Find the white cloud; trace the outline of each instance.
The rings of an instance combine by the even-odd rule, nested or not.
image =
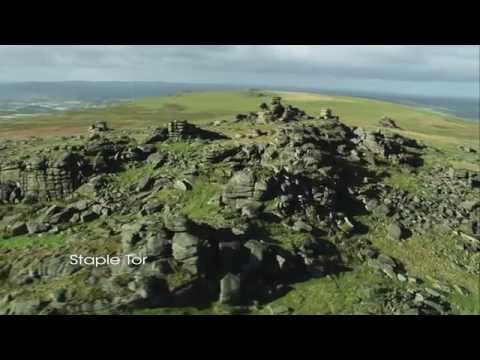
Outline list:
[[[479,73],[479,48],[475,46],[360,46],[258,45],[228,45],[206,46],[193,45],[173,46],[119,46],[115,45],[99,46],[0,46],[0,81],[60,80],[156,80],[161,81],[241,83],[247,81],[276,85],[291,85],[300,84],[313,86],[319,83],[336,84],[361,81],[370,82],[458,83],[470,91],[476,91]]]

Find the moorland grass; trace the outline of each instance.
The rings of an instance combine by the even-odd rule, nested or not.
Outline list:
[[[88,126],[98,120],[105,120],[114,128],[135,128],[164,126],[168,122],[174,120],[188,120],[208,129],[222,132],[234,139],[224,141],[225,145],[251,141],[247,139],[238,140],[234,138],[236,134],[248,133],[253,127],[249,124],[236,124],[232,122],[234,115],[256,110],[261,102],[268,102],[276,94],[281,95],[285,103],[294,105],[313,115],[319,115],[321,108],[330,107],[347,125],[360,126],[371,130],[378,129],[378,122],[384,115],[393,118],[402,129],[392,131],[416,139],[436,148],[439,152],[427,149],[424,158],[426,167],[440,165],[479,170],[478,154],[467,154],[457,148],[462,145],[478,148],[479,136],[478,124],[467,122],[452,116],[439,114],[423,109],[368,99],[301,93],[256,91],[229,91],[225,92],[208,92],[180,93],[170,97],[149,98],[107,108],[42,116],[12,121],[2,121],[0,127],[0,139],[23,138],[33,135],[52,138],[62,135],[85,134]],[[469,290],[469,295],[451,294],[450,299],[456,313],[480,313],[480,281],[477,276],[451,265],[448,254],[462,255],[455,248],[454,235],[436,230],[423,235],[415,235],[403,242],[392,242],[386,235],[385,224],[369,216],[354,219],[367,225],[371,229],[366,236],[381,252],[394,257],[404,264],[408,273],[419,278],[434,277],[451,285],[457,284]],[[295,314],[351,313],[356,311],[362,286],[366,284],[401,285],[390,281],[365,265],[360,265],[337,275],[294,284],[291,291],[268,306],[252,313],[271,313],[271,307],[285,306],[293,308]],[[154,196],[171,205],[181,204],[185,214],[198,221],[206,220],[221,225],[217,207],[208,204],[208,200],[222,189],[213,173],[195,178],[192,191],[184,192],[170,188],[158,192]],[[282,226],[273,225],[263,230],[268,238],[279,245],[290,247],[302,243],[302,235],[291,231]],[[423,189],[410,174],[397,169],[387,168],[391,176],[385,181],[392,186],[420,194]],[[171,151],[180,157],[197,157],[200,144],[193,142],[181,142],[176,144],[159,144],[159,150]],[[20,249],[37,246],[40,237],[20,236],[12,239],[0,239],[0,247]],[[230,313],[218,307],[209,309],[155,309],[138,311],[142,314],[188,313],[193,314]],[[136,169],[130,169],[118,175],[117,180],[124,187],[154,171],[146,165]],[[44,245],[59,246],[65,240],[61,236],[49,235],[41,238]],[[218,128],[209,124],[217,120],[230,120]],[[479,262],[478,254],[463,259],[469,263]],[[254,125],[263,130],[272,130],[273,125]],[[268,141],[268,136],[253,141]]]

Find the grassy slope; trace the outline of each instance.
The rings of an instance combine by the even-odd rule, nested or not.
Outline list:
[[[256,110],[260,102],[270,100],[272,93],[264,92],[262,97],[258,93],[239,92],[197,92],[161,98],[151,98],[111,108],[4,122],[0,125],[0,138],[24,137],[32,135],[49,136],[85,134],[86,127],[96,120],[107,120],[114,128],[127,127],[161,126],[172,119],[184,119],[204,125],[216,120],[231,119],[234,114]],[[463,153],[456,148],[460,144],[478,148],[479,129],[477,124],[464,122],[453,117],[444,116],[415,108],[378,101],[345,97],[334,97],[311,94],[281,92],[284,102],[300,107],[313,115],[317,115],[322,107],[330,107],[347,124],[372,129],[377,128],[378,121],[384,114],[394,118],[402,129],[397,132],[415,138],[442,150],[445,156],[432,153],[426,155],[427,164],[440,162],[462,167],[478,169],[479,162],[476,156]],[[431,276],[450,283],[457,283],[469,289],[473,294],[465,297],[455,296],[451,299],[458,313],[480,313],[479,294],[479,280],[456,268],[448,267],[447,254],[454,249],[451,237],[444,234],[413,238],[402,245],[394,244],[385,238],[382,228],[373,225],[369,239],[384,252],[397,258],[405,264],[408,272],[419,277]],[[294,290],[272,304],[292,306],[296,313],[334,313],[351,312],[356,301],[360,284],[368,282],[380,283],[384,280],[363,266],[334,278],[318,279],[295,285]],[[203,202],[214,192],[204,187],[198,189],[198,196],[192,196],[186,204],[186,211],[201,219],[202,214],[198,209],[198,202]],[[416,187],[410,176],[396,171],[390,180],[391,184],[411,190]],[[240,125],[227,124],[222,128],[229,136],[246,129]],[[360,221],[369,223],[367,218]]]
[[[141,126],[150,125],[155,126],[172,119],[187,119],[202,122],[230,116],[240,112],[255,111],[260,101],[268,101],[272,93],[264,92],[266,96],[262,97],[248,92],[196,92],[158,98],[150,98],[104,109],[99,109],[42,116],[1,122],[0,137],[10,134],[19,136],[27,134],[36,135],[39,130],[47,135],[49,131],[53,134],[83,133],[87,125],[96,120],[103,119],[111,122],[117,127]],[[398,120],[405,132],[414,134],[418,137],[442,143],[451,143],[466,142],[474,145],[478,135],[478,128],[475,124],[464,122],[457,118],[437,114],[416,108],[374,100],[345,97],[334,97],[311,94],[280,92],[286,102],[301,107],[313,115],[318,114],[321,107],[331,107],[347,124],[374,128],[380,117],[387,115]],[[453,130],[456,136],[451,137]]]

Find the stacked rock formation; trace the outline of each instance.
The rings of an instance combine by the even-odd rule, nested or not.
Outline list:
[[[249,121],[259,123],[282,122],[290,122],[303,120],[308,119],[313,119],[313,117],[309,116],[303,111],[297,108],[290,105],[284,106],[281,101],[281,97],[273,97],[270,106],[263,102],[260,106],[260,111],[247,114],[249,115],[241,114],[236,115],[236,121]]]
[[[194,275],[199,273],[201,269],[200,268],[199,256],[201,241],[197,236],[189,232],[189,223],[188,219],[180,215],[170,216],[165,219],[167,228],[174,233],[172,240],[172,253],[174,259],[182,264],[183,269]]]
[[[222,195],[222,200],[226,203],[230,203],[239,208],[251,202],[260,200],[268,190],[268,183],[264,180],[260,179],[256,179],[254,172],[249,169],[245,169],[247,170],[236,172],[226,185]]]
[[[193,136],[195,132],[195,127],[191,124],[186,121],[173,121],[168,124],[168,135],[169,139],[174,140],[178,140],[185,139],[189,138]]]
[[[185,156],[168,150],[168,146],[155,147],[151,144],[161,141],[218,138],[219,134],[196,127],[185,121],[172,122],[166,127],[145,132],[148,137],[140,147],[136,139],[115,132],[102,134],[56,156],[49,150],[3,168],[0,180],[0,200],[15,202],[25,195],[50,199],[63,198],[86,180],[90,181],[77,192],[81,199],[72,204],[63,201],[44,209],[41,203],[34,214],[21,212],[24,207],[19,205],[12,216],[10,205],[0,209],[0,231],[9,236],[48,233],[72,234],[69,249],[85,249],[87,240],[93,243],[99,239],[115,255],[136,255],[146,258],[145,263],[137,266],[116,266],[81,271],[89,274],[85,286],[91,285],[94,303],[81,292],[56,290],[51,303],[42,299],[44,310],[62,313],[85,313],[86,310],[72,307],[79,303],[100,309],[104,304],[112,311],[125,311],[125,307],[199,306],[201,299],[235,305],[244,305],[256,300],[266,301],[282,295],[293,281],[342,272],[342,258],[337,247],[344,247],[392,280],[411,281],[400,262],[383,254],[362,238],[349,236],[364,230],[356,216],[368,211],[376,218],[388,220],[387,234],[392,241],[403,241],[417,231],[428,231],[435,222],[458,231],[465,240],[460,245],[472,253],[480,250],[479,203],[471,190],[480,179],[474,172],[442,169],[425,177],[423,183],[432,183],[436,193],[433,199],[408,193],[380,182],[381,174],[367,166],[370,162],[416,164],[421,154],[415,141],[400,136],[365,131],[342,124],[329,108],[321,112],[322,121],[303,122],[297,121],[309,118],[305,113],[274,98],[271,104],[262,104],[259,112],[239,117],[249,121],[275,121],[280,125],[269,131],[269,140],[246,143],[201,141],[206,151]],[[71,276],[76,269],[64,266],[60,258],[44,256],[39,263],[32,253],[20,253],[27,260],[0,264],[0,275],[12,284],[27,284],[32,287],[56,277]],[[188,214],[184,201],[190,195],[177,197],[173,189],[196,192],[207,179],[213,184],[209,210],[200,216]],[[20,298],[0,305],[0,312],[25,313],[40,312],[38,308],[23,310]],[[116,181],[113,167],[133,169],[140,177]],[[1,259],[22,257],[0,252]],[[164,189],[172,199],[155,195]],[[88,223],[99,218],[98,226],[90,229]],[[478,266],[472,262],[472,274],[478,274]],[[287,236],[277,234],[284,228]],[[327,237],[335,237],[333,243]]]
[[[339,117],[333,115],[333,111],[329,108],[323,108],[320,110],[320,114],[319,119],[325,119],[323,120],[334,119],[338,119]]]
[[[0,203],[13,203],[20,199],[21,197],[21,189],[18,183],[14,182],[16,181],[6,180],[8,181],[0,182]]]
[[[12,194],[15,194],[15,199],[24,198],[44,199],[45,200],[62,199],[77,189],[83,181],[84,177],[84,167],[83,158],[77,154],[69,152],[65,152],[52,159],[48,159],[40,157],[31,159],[25,162],[5,167],[1,169],[3,185],[0,187],[3,189],[1,199],[6,202],[13,200]],[[13,184],[16,184],[16,189],[13,188]],[[6,194],[10,194],[8,199]]]
[[[393,119],[389,117],[385,116],[380,120],[379,125],[382,127],[395,129],[399,129],[399,127]]]
[[[94,124],[90,126],[89,131],[91,133],[102,132],[109,131],[110,129],[105,121],[99,121]]]
[[[418,156],[414,153],[405,151],[405,146],[411,148],[422,148],[415,140],[405,138],[397,134],[383,134],[379,132],[364,132],[361,128],[357,128],[354,132],[357,137],[351,141],[359,145],[360,149],[373,153],[396,164],[406,164],[416,166],[420,164]]]

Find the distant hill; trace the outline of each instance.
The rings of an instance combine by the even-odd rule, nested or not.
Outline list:
[[[194,84],[184,84],[160,82],[89,82],[74,81],[70,82],[31,82],[9,83],[0,83],[0,100],[5,101],[23,101],[37,99],[74,100],[88,102],[99,102],[107,100],[132,99],[173,94],[180,91],[217,90],[228,88],[224,85]]]
[[[245,90],[248,86],[235,85],[174,83],[162,82],[135,82],[113,81],[99,82],[77,81],[70,81],[66,82],[34,82],[0,83],[0,111],[7,112],[11,110],[4,102],[27,102],[32,101],[49,102],[78,101],[84,103],[97,103],[114,102],[124,100],[134,100],[149,97],[159,97],[171,95],[181,92],[225,90]],[[271,88],[266,86],[261,89],[306,92],[337,96],[345,96],[372,99],[429,109],[439,113],[450,114],[472,121],[479,121],[480,110],[478,100],[473,98],[437,97],[431,96],[407,95],[362,91],[346,91],[322,89],[284,87],[286,88]],[[48,104],[32,104],[49,107]],[[34,112],[36,115],[44,111]],[[21,104],[25,106],[31,104]]]

